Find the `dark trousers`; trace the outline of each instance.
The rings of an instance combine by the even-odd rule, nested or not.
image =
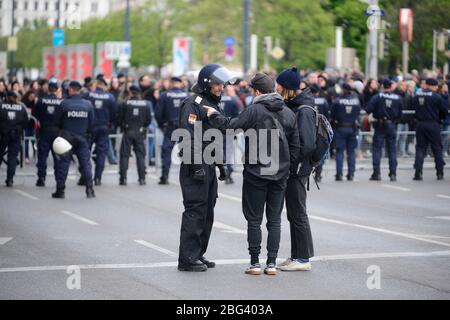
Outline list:
[[[265,207],[267,220],[266,227],[268,231],[267,248],[268,253],[267,255],[268,259],[275,260],[278,254],[281,230],[281,214],[283,207],[284,194],[286,187],[286,179],[274,180],[263,179],[250,174],[244,170],[243,177],[242,206],[244,215],[247,221],[247,231],[248,247],[249,253],[252,259],[252,263],[256,263],[256,259],[260,256],[262,239],[261,226]]]
[[[162,176],[164,177],[168,177],[170,169],[171,163],[171,157],[173,148],[174,148],[175,143],[176,142],[171,140],[171,136],[174,129],[167,128],[164,133],[164,137],[162,146],[161,150],[162,170]]]
[[[123,134],[120,150],[120,174],[121,178],[126,178],[129,163],[129,159],[131,155],[131,149],[133,146],[133,150],[136,156],[136,161],[139,179],[140,180],[145,180],[145,151],[145,142],[146,135],[138,131],[132,131]]]
[[[56,139],[57,135],[56,129],[55,131],[41,131],[39,135],[37,146],[38,150],[37,161],[37,174],[39,178],[46,178],[47,168],[47,161],[50,151],[52,154],[54,166],[54,170],[56,170],[56,164],[57,160],[53,151],[52,147],[53,141]]]
[[[424,158],[426,154],[429,143],[434,156],[437,174],[443,174],[445,163],[443,159],[442,141],[440,134],[440,127],[438,123],[429,121],[431,122],[418,122],[416,130],[416,153],[414,167],[417,173],[422,173],[423,167]]]
[[[99,126],[92,129],[92,135],[90,143],[90,149],[92,149],[92,145],[95,144],[95,148],[94,152],[95,156],[95,172],[94,177],[100,179],[104,170],[105,165],[105,161],[109,150],[109,130],[107,126]]]
[[[290,224],[291,248],[291,258],[296,259],[308,259],[314,256],[314,251],[311,230],[306,210],[306,202],[307,194],[306,185],[308,177],[300,177],[293,175],[288,180],[285,194],[287,214],[287,217]]]
[[[0,157],[4,154],[7,147],[7,180],[12,181],[15,174],[16,169],[17,165],[17,158],[19,154],[21,146],[21,138],[17,131],[18,130],[11,130],[0,133]]]
[[[182,163],[180,167],[180,172],[179,176],[185,210],[183,211],[180,235],[179,260],[179,265],[185,265],[195,261],[204,255],[207,249],[214,219],[214,209],[217,197],[217,182],[215,166],[209,165],[203,165],[206,175],[204,181],[200,181],[194,180],[192,166]]]
[[[90,149],[88,143],[84,138],[77,136],[71,137],[72,149],[70,152],[61,157],[56,166],[56,177],[57,189],[65,190],[65,182],[67,178],[68,173],[72,157],[72,153],[76,155],[78,159],[81,174],[86,183],[86,186],[92,186],[93,182],[92,173],[91,156]]]
[[[336,163],[336,175],[343,175],[344,150],[348,151],[347,152],[348,174],[353,176],[355,171],[355,166],[356,160],[355,151],[357,147],[357,134],[353,128],[341,127],[343,128],[337,128],[335,133],[336,149],[336,157],[335,155]]]
[[[396,144],[397,136],[396,125],[392,123],[382,125],[375,125],[375,130],[373,138],[372,152],[373,158],[373,168],[374,174],[380,174],[380,165],[383,145],[385,144],[386,149],[389,159],[389,173],[396,175],[397,163],[397,155]]]

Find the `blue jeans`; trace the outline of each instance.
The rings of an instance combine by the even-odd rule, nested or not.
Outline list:
[[[342,176],[343,174],[344,151],[347,151],[348,175],[353,176],[355,171],[355,167],[356,159],[355,152],[358,143],[357,139],[358,133],[352,128],[347,128],[337,128],[335,132],[336,152],[336,174]]]

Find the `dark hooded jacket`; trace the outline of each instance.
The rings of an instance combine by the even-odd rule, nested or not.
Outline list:
[[[231,119],[224,116],[218,113],[212,115],[209,120],[212,126],[222,130],[231,129],[243,129],[246,136],[245,160],[244,165],[246,172],[263,179],[272,180],[278,180],[287,178],[292,169],[291,165],[298,163],[299,143],[297,125],[294,113],[285,105],[281,96],[276,93],[269,93],[257,97],[253,100],[253,104],[243,110],[237,118]],[[275,123],[274,119],[276,119],[279,125],[278,129],[281,133],[279,138],[278,168],[273,172],[275,157],[269,152],[276,150],[270,147],[271,136],[267,136],[267,146],[269,151],[263,150],[261,153],[260,146],[260,134],[262,129],[269,129],[271,123]],[[257,143],[251,141],[249,128],[258,133]],[[271,160],[269,164],[264,161],[259,161],[262,154],[269,155]],[[258,160],[256,164],[253,155],[258,154]],[[272,134],[267,130],[267,135]]]
[[[314,107],[314,97],[308,87],[298,95],[292,99],[286,102],[286,104],[296,115],[300,147],[297,165],[300,167],[298,173],[299,176],[309,176],[313,168],[310,161],[312,152],[316,149],[316,136],[317,132],[316,125],[316,114],[314,110],[310,108],[304,108],[303,105]]]

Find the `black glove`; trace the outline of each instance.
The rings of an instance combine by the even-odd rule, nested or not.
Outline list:
[[[206,176],[206,173],[202,165],[192,165],[193,175],[194,180],[200,181],[204,181]]]
[[[220,174],[221,175],[217,178],[221,181],[222,181],[226,180],[227,174],[226,176],[226,171],[224,165],[216,164],[217,168],[218,167]]]

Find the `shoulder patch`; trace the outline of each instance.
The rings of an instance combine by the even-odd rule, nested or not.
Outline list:
[[[199,106],[202,101],[203,100],[202,97],[198,96],[195,98],[195,104],[196,102]]]
[[[197,119],[197,115],[193,114],[189,114],[188,119],[188,121],[190,124],[194,124]]]

